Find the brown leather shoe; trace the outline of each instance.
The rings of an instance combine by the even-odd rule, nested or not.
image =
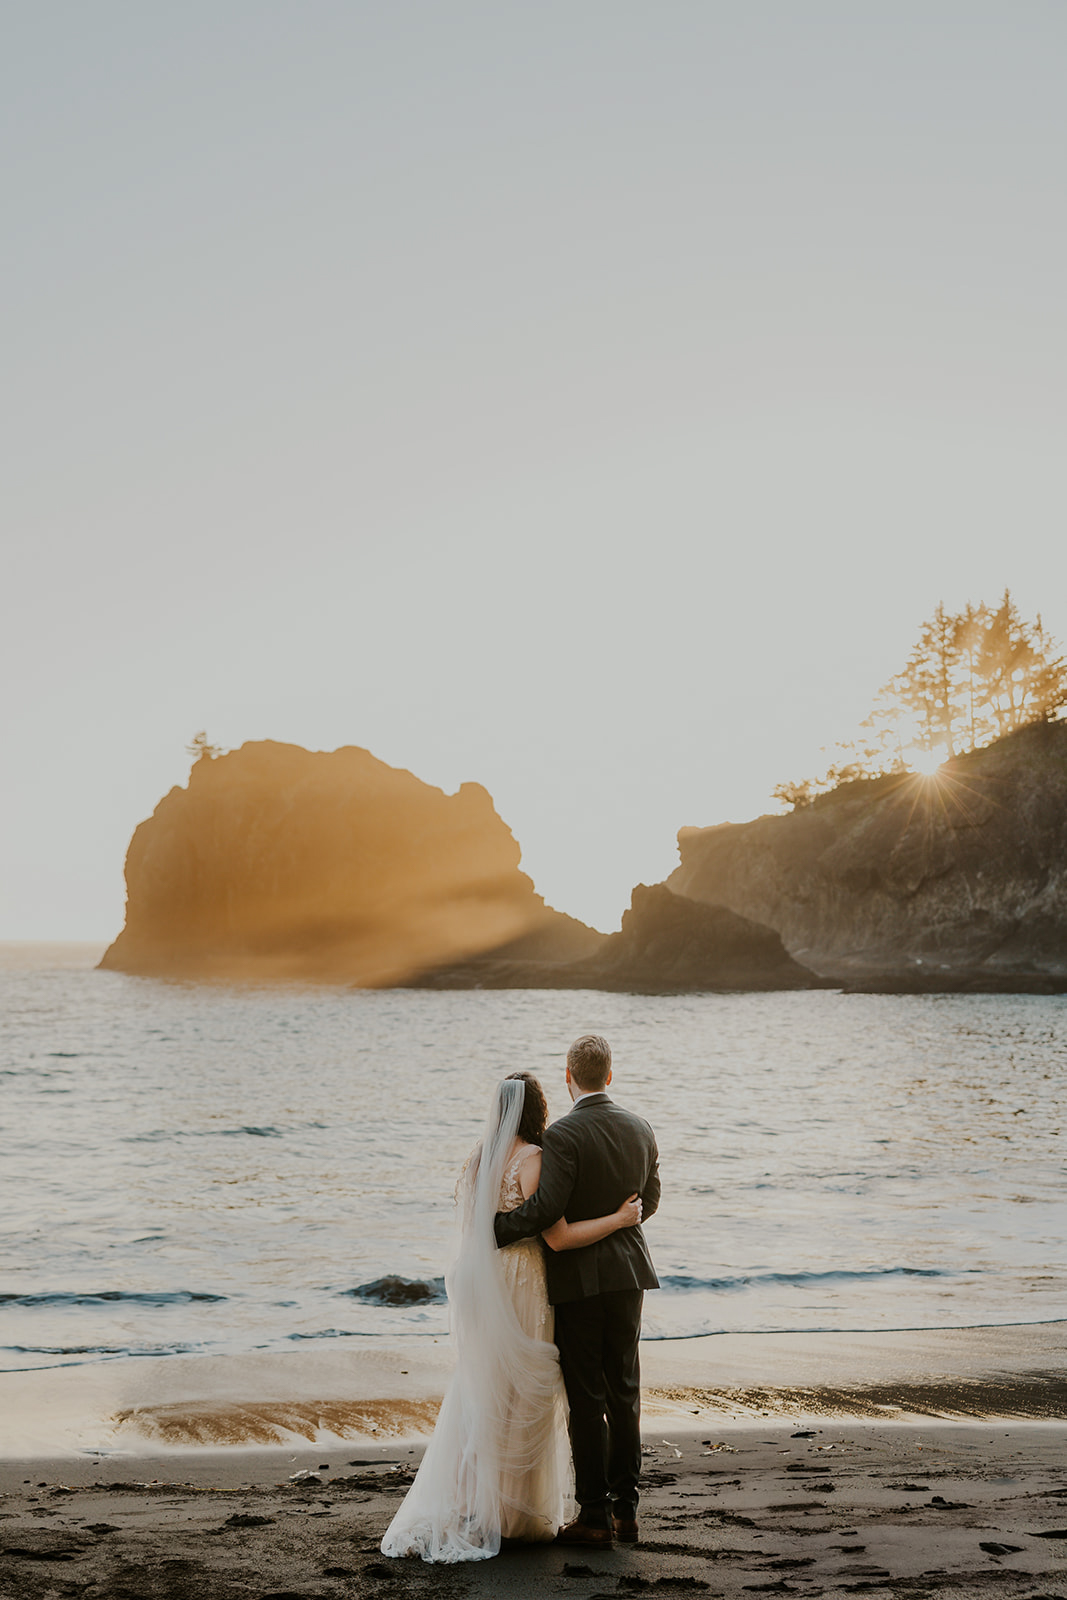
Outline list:
[[[555,1542],[562,1544],[592,1547],[610,1548],[613,1542],[611,1530],[604,1528],[598,1528],[578,1519],[560,1528],[556,1535]]]
[[[613,1528],[614,1538],[620,1542],[635,1544],[639,1542],[639,1533],[637,1519],[623,1518],[613,1518]]]

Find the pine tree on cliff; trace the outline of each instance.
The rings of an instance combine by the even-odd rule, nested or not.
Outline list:
[[[1049,719],[1067,700],[1067,664],[1062,656],[1054,657],[1055,643],[1044,630],[1040,614],[1034,624],[1024,623],[1009,590],[1005,589],[1000,605],[990,617],[981,640],[978,667],[986,704],[991,713],[997,735],[1001,736],[1029,723]]]
[[[1034,623],[1025,622],[1009,589],[1005,590],[997,609],[969,604],[960,613],[951,614],[939,603],[932,617],[922,625],[919,638],[905,666],[880,692],[878,709],[871,719],[898,722],[912,717],[918,727],[914,744],[927,751],[943,750],[948,757],[959,748],[972,749],[1033,722],[1050,719],[1067,701],[1067,663],[1038,616]]]
[[[950,757],[960,749],[973,750],[1028,724],[1053,719],[1067,703],[1067,658],[1038,615],[1033,624],[1025,621],[1007,587],[997,608],[968,603],[960,613],[949,613],[941,602],[925,623],[904,667],[879,691],[873,711],[862,725],[867,737],[837,744],[837,758],[822,777],[778,784],[772,792],[775,798],[797,810],[841,783],[908,770],[905,746]]]
[[[192,757],[195,762],[206,759],[213,759],[225,753],[224,748],[213,744],[208,740],[206,730],[201,730],[194,735],[189,745],[186,746],[186,752]]]
[[[960,669],[963,682],[964,714],[968,748],[973,749],[994,736],[989,727],[989,720],[984,708],[984,697],[980,666],[983,640],[990,616],[988,607],[982,604],[976,607],[969,602],[959,617]]]
[[[1038,656],[1033,675],[1032,692],[1038,711],[1036,716],[1029,720],[1051,721],[1067,704],[1067,656],[1054,653],[1059,650],[1058,641],[1046,631],[1039,612],[1033,630],[1033,643]]]
[[[949,615],[940,601],[932,617],[922,625],[919,638],[902,672],[896,675],[881,692],[890,720],[899,721],[902,712],[911,714],[918,719],[924,749],[943,747],[948,755],[955,753],[956,733],[964,710],[959,696],[962,654],[962,617]]]

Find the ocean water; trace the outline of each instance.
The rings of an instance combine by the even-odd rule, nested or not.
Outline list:
[[[93,971],[91,947],[0,946],[0,1155],[4,1224],[0,1241],[0,1369],[39,1368],[134,1355],[291,1349],[303,1342],[443,1331],[448,1319],[439,1288],[450,1247],[455,1175],[478,1136],[497,1077],[523,1067],[543,1078],[553,1116],[565,1112],[564,1049],[579,1031],[603,1031],[615,1049],[615,1096],[655,1124],[661,1149],[663,1205],[646,1230],[664,1287],[646,1298],[646,1338],[682,1338],[714,1331],[923,1328],[1037,1322],[1067,1315],[1067,1136],[1060,1121],[1067,1064],[1067,997],[848,996],[832,992],[653,997],[575,992],[432,993],[172,984]],[[401,1304],[382,1303],[380,1280],[393,1280]]]

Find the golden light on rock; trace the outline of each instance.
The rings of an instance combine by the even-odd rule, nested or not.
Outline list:
[[[421,971],[533,935],[584,949],[592,931],[547,907],[520,866],[520,848],[483,787],[467,782],[452,796],[354,746],[324,753],[264,740],[217,757],[209,750],[194,762],[187,788],[174,788],[134,833],[126,858],[127,906],[125,927],[103,958],[102,966],[137,974],[187,978],[348,982],[362,987],[396,984]]]

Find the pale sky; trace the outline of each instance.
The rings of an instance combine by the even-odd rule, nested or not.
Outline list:
[[[324,749],[355,743],[443,788],[481,781],[523,846],[524,864],[551,904],[613,928],[634,885],[672,870],[677,827],[759,815],[776,781],[820,770],[820,747],[851,731],[935,604],[995,599],[1006,584],[1061,637],[1067,635],[1066,451],[1067,7],[1059,0],[376,0],[8,0],[2,6],[5,447],[0,938],[109,938],[122,925],[122,861],[131,830],[189,770],[184,746],[199,728],[224,747],[267,737]]]

